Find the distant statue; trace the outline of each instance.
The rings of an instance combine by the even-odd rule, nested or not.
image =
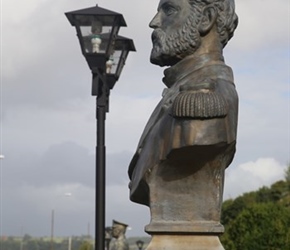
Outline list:
[[[225,65],[222,51],[237,27],[238,21],[233,0],[160,0],[157,13],[149,25],[154,29],[152,36],[153,47],[150,60],[154,64],[161,66],[169,66],[164,72],[163,82],[166,86],[163,92],[161,100],[150,117],[142,135],[136,152],[129,166],[130,188],[130,199],[135,202],[149,206],[151,214],[151,223],[144,229],[154,237],[147,249],[188,250],[199,249],[223,249],[219,241],[218,237],[224,230],[220,222],[220,216],[223,192],[224,178],[224,172],[233,159],[235,152],[238,112],[238,96],[235,88],[232,69]]]
[[[116,239],[111,242],[111,250],[129,250],[129,245],[125,236],[126,230],[128,225],[125,224],[117,221],[115,220],[113,220],[112,231],[112,237]]]

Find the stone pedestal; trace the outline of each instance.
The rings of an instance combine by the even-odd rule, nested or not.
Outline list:
[[[152,236],[152,241],[146,250],[191,250],[195,249],[202,250],[224,250],[219,240],[218,236],[224,232],[224,228],[220,223],[221,208],[222,202],[225,170],[232,156],[233,145],[196,147],[174,152],[166,161],[154,168],[147,174],[146,181],[149,187],[150,199],[151,223],[145,227],[146,232]]]
[[[203,250],[225,250],[221,244],[219,240],[218,236],[196,235],[153,235],[152,240],[146,249],[147,250]]]

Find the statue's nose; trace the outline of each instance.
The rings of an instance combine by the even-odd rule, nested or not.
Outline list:
[[[157,13],[149,24],[149,27],[155,29],[155,28],[159,28],[161,25],[161,20],[160,13]]]

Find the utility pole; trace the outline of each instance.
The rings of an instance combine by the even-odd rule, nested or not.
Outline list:
[[[21,226],[21,237],[20,246],[20,250],[23,250],[23,236],[24,238],[23,231],[23,226]]]
[[[68,250],[71,250],[72,241],[72,237],[69,237],[68,242]]]
[[[53,241],[54,233],[54,209],[52,209],[51,218],[51,250],[55,249],[54,248],[54,245],[53,247],[54,243]]]

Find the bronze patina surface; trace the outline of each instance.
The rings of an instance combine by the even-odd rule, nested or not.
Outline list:
[[[152,235],[152,241],[147,249],[184,249],[224,249],[217,238],[223,231],[223,227],[220,223],[220,216],[223,193],[224,177],[225,170],[234,158],[237,132],[238,108],[238,96],[235,88],[232,70],[225,64],[222,51],[237,27],[238,21],[233,0],[160,0],[157,13],[151,22],[150,27],[154,29],[152,36],[153,47],[150,60],[154,64],[161,66],[169,66],[164,72],[163,82],[166,86],[161,99],[150,118],[141,137],[137,150],[129,166],[130,188],[130,197],[132,201],[149,206],[151,214],[151,222],[146,227],[146,231]]]

